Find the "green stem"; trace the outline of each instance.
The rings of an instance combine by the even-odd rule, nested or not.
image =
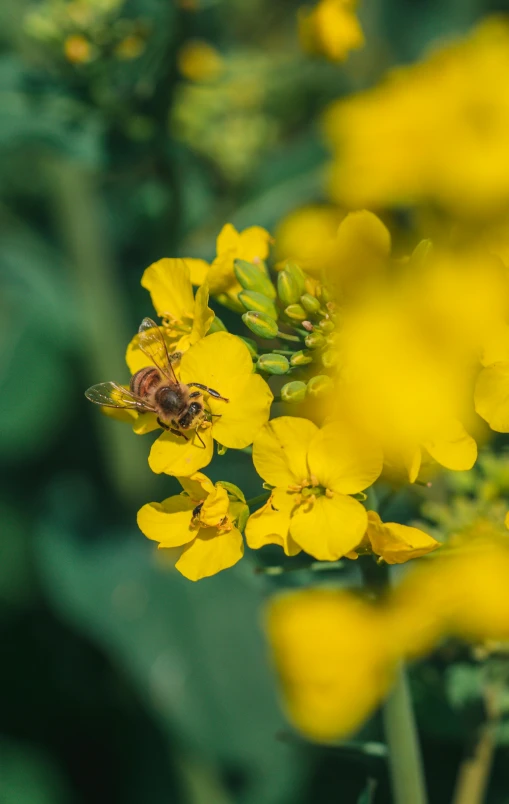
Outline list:
[[[277,576],[291,572],[302,571],[321,572],[335,570],[344,568],[344,561],[337,561],[335,562],[313,562],[309,564],[301,566],[290,566],[286,567],[277,565],[275,566],[257,567],[254,573],[272,576]]]
[[[420,749],[410,692],[404,664],[402,662],[398,667],[394,685],[383,706],[383,718],[386,740],[389,751],[389,764],[394,804],[428,804]],[[359,562],[365,587],[376,597],[380,597],[386,592],[389,585],[389,567],[384,564],[377,564],[371,557],[360,558]]]
[[[409,687],[405,668],[402,663],[398,669],[395,684],[383,707],[383,718],[387,744],[389,749],[389,764],[394,804],[426,804],[427,799],[421,755]]]
[[[295,336],[278,331],[277,336],[275,337],[288,341],[300,343],[301,339],[297,336]]]
[[[268,500],[271,495],[272,491],[267,491],[263,493],[246,501],[247,506],[250,508],[255,505],[262,503]]]

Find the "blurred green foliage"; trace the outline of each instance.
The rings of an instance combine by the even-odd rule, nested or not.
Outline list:
[[[284,722],[259,622],[264,598],[274,585],[306,583],[308,573],[290,573],[283,579],[254,574],[254,558],[219,576],[192,585],[165,566],[134,526],[137,505],[173,493],[175,481],[151,474],[145,461],[151,436],[141,438],[87,406],[82,391],[93,382],[127,378],[123,351],[142,316],[151,312],[148,297],[138,284],[143,270],[153,259],[181,254],[210,258],[218,230],[228,219],[239,227],[256,224],[273,229],[280,218],[301,204],[325,201],[324,172],[327,156],[320,129],[320,112],[332,98],[372,83],[392,64],[415,59],[431,41],[465,29],[482,14],[505,7],[489,0],[373,0],[360,9],[369,46],[340,68],[300,54],[296,36],[296,0],[124,0],[76,0],[72,16],[58,0],[2,3],[0,14],[0,444],[3,483],[0,487],[0,636],[1,640],[0,797],[1,804],[164,804],[171,801],[193,804],[312,804],[390,802],[384,758],[349,747],[316,748],[297,739]],[[457,765],[482,716],[481,682],[475,657],[459,654],[463,662],[450,668],[450,657],[443,652],[415,668],[414,681],[432,804],[450,801]],[[179,55],[187,42],[201,38],[218,51],[225,69],[216,83],[192,83],[179,74]],[[216,478],[238,482],[249,496],[260,492],[248,455],[227,453]],[[502,746],[492,783],[489,802],[507,802],[507,764]],[[279,553],[266,550],[257,562],[280,563]],[[363,736],[380,740],[377,723]],[[226,324],[238,327],[228,312],[219,311]]]

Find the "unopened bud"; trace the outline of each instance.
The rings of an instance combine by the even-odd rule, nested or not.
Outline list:
[[[255,341],[251,339],[246,337],[240,336],[242,341],[244,342],[248,349],[252,358],[257,358],[258,355],[257,350],[257,345]]]
[[[326,375],[316,375],[310,379],[307,385],[307,394],[314,397],[318,396],[330,390],[331,390],[333,384],[331,378]]]
[[[284,312],[287,317],[295,321],[302,321],[306,318],[307,314],[303,307],[299,304],[291,304],[285,308]]]
[[[299,265],[293,262],[287,262],[284,269],[286,271],[291,275],[298,285],[299,289],[298,297],[304,293],[305,291],[306,274],[302,270]]]
[[[234,272],[237,279],[244,290],[262,293],[270,299],[275,299],[276,293],[275,287],[261,265],[256,265],[247,261],[237,259],[234,263]]]
[[[324,286],[322,286],[320,290],[320,298],[323,303],[327,304],[327,303],[332,301],[333,300],[333,296],[330,290]]]
[[[330,333],[334,330],[334,323],[329,319],[322,319],[319,323],[318,325],[321,331],[326,335]]]
[[[309,313],[314,314],[318,312],[320,308],[320,303],[316,297],[308,293],[305,293],[300,298],[300,302],[303,308]]]
[[[290,369],[290,364],[288,360],[284,355],[276,354],[264,354],[259,357],[257,364],[257,368],[270,374],[277,375],[282,375],[287,373]]]
[[[293,366],[300,366],[308,364],[313,361],[313,357],[311,353],[301,350],[302,351],[295,352],[290,359],[290,364]]]
[[[325,339],[323,335],[319,332],[312,332],[306,336],[305,341],[306,346],[311,349],[316,349],[325,346]]]
[[[262,313],[269,316],[273,319],[276,320],[278,316],[278,312],[273,302],[268,297],[261,293],[254,291],[243,290],[238,294],[238,298],[246,310]]]
[[[306,393],[306,384],[301,381],[292,381],[284,385],[281,390],[281,398],[284,402],[295,403],[301,402],[305,399]]]
[[[338,359],[337,350],[335,349],[326,349],[321,355],[321,359],[323,366],[327,369],[333,368],[337,363]]]
[[[275,320],[271,317],[261,312],[250,311],[242,314],[242,319],[248,328],[257,336],[267,339],[271,339],[275,338],[278,332],[278,326]]]
[[[287,306],[298,302],[302,291],[301,288],[301,283],[287,270],[282,270],[278,275],[278,295],[282,303]]]

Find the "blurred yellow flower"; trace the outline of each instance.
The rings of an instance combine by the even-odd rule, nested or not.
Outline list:
[[[368,523],[364,538],[352,553],[348,554],[348,558],[357,558],[359,554],[371,552],[378,556],[388,564],[400,564],[427,554],[434,550],[441,545],[438,541],[420,529],[392,522],[383,522],[376,511],[367,511]]]
[[[213,80],[219,76],[225,67],[218,51],[212,46],[206,42],[201,40],[193,40],[185,43],[178,52],[177,57],[177,63],[180,74],[185,78],[191,81],[202,81]]]
[[[293,211],[279,222],[274,235],[275,243],[276,259],[281,262],[287,259],[297,262],[303,270],[317,273],[322,270],[324,259],[328,256],[331,245],[335,239],[339,225],[343,215],[338,208],[331,205],[308,205],[297,209]]]
[[[294,555],[302,549],[317,559],[333,561],[349,553],[361,542],[368,525],[367,513],[363,506],[351,496],[370,486],[379,476],[382,466],[382,455],[379,449],[358,436],[352,429],[336,423],[319,428],[309,420],[295,417],[280,417],[269,422],[257,435],[253,444],[253,460],[256,470],[267,483],[275,487],[267,504],[251,516],[246,527],[246,539],[250,547],[255,549],[267,544],[280,544],[287,555]]]
[[[240,311],[244,311],[243,306],[238,302],[237,294],[243,289],[235,277],[234,268],[234,261],[238,259],[256,263],[260,263],[267,258],[271,241],[271,236],[266,230],[258,226],[249,227],[241,232],[237,231],[233,225],[228,223],[222,229],[217,238],[217,255],[214,261],[209,265],[202,260],[189,261],[191,273],[191,280],[194,285],[201,285],[206,281],[211,294],[217,297],[219,301]]]
[[[138,513],[138,526],[145,536],[159,543],[159,548],[183,548],[175,565],[176,569],[187,578],[194,581],[213,575],[236,564],[243,557],[244,547],[241,533],[235,524],[246,504],[229,493],[219,482],[215,486],[204,474],[196,473],[191,478],[178,478],[184,490],[183,494],[167,498],[161,503],[150,503],[143,506]]]
[[[194,298],[191,280],[191,272],[200,269],[204,261],[191,259],[165,258],[154,263],[145,270],[141,282],[142,286],[150,292],[152,303],[158,315],[163,321],[162,331],[170,353],[177,351],[184,351],[206,335],[214,318],[214,313],[208,306],[208,287],[204,285],[199,288]],[[126,360],[132,374],[149,364],[147,357],[139,348],[137,334],[128,345]]]
[[[121,40],[115,48],[115,55],[122,60],[132,60],[137,58],[144,52],[146,44],[144,39],[136,34],[132,34]]]
[[[183,355],[180,364],[176,369],[180,381],[184,383],[195,382],[215,390],[222,396],[228,398],[228,403],[215,398],[203,391],[208,419],[202,423],[198,432],[189,433],[189,441],[177,436],[168,431],[159,436],[152,446],[149,458],[150,468],[156,473],[165,473],[181,477],[188,477],[210,463],[213,455],[213,441],[227,448],[241,449],[251,444],[262,426],[267,422],[273,397],[268,385],[260,375],[253,373],[253,363],[249,350],[240,338],[225,332],[216,332],[194,343]]]
[[[281,683],[284,703],[289,716],[297,728],[313,739],[320,741],[343,738],[359,727],[385,696],[392,682],[398,657],[391,635],[390,624],[383,610],[368,604],[346,591],[323,589],[307,589],[276,598],[269,603],[266,617],[267,631]]]
[[[66,38],[64,42],[64,53],[67,60],[72,63],[77,64],[86,63],[92,60],[93,56],[93,49],[91,44],[87,38],[80,34],[74,34]]]
[[[460,215],[484,217],[503,209],[509,200],[509,157],[507,147],[509,135],[509,96],[507,90],[507,78],[509,74],[509,22],[501,17],[485,20],[466,38],[436,50],[420,63],[394,70],[379,86],[334,104],[326,116],[326,130],[335,154],[331,183],[333,198],[349,207],[434,202]]]
[[[364,36],[358,19],[355,13],[357,4],[356,0],[319,0],[316,6],[311,9],[304,7],[299,10],[298,22],[299,26],[299,35],[302,48],[310,54],[322,55],[333,61],[344,61],[352,50],[357,50],[363,47],[365,43]]]

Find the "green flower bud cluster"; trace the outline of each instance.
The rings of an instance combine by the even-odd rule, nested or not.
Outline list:
[[[253,263],[237,259],[234,264],[235,275],[242,289],[238,294],[238,300],[245,310],[242,316],[243,321],[255,338],[265,341],[289,341],[288,350],[280,348],[280,344],[270,352],[251,338],[243,338],[259,371],[271,375],[284,375],[298,373],[296,378],[282,387],[281,399],[286,402],[302,402],[307,396],[315,397],[330,389],[331,380],[324,372],[308,379],[313,364],[319,366],[320,373],[333,367],[335,360],[333,345],[335,321],[327,289],[315,278],[307,275],[296,263],[288,261],[278,273],[275,284],[263,262]]]

